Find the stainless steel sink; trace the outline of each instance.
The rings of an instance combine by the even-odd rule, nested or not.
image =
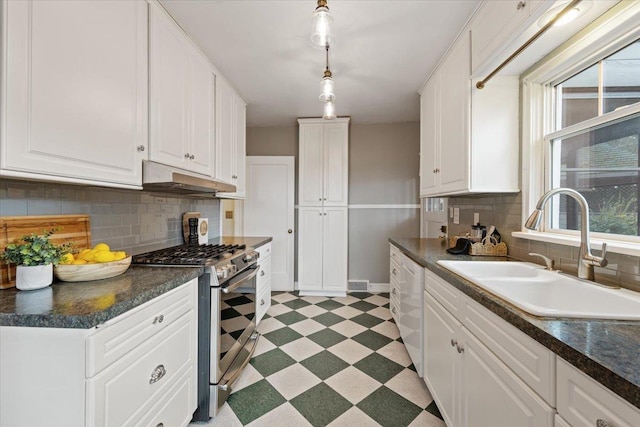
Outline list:
[[[608,289],[586,281],[552,271],[548,271],[536,264],[521,262],[499,261],[437,261],[439,265],[468,280],[528,313],[543,317],[583,318],[621,320],[640,320],[640,293],[622,289]]]

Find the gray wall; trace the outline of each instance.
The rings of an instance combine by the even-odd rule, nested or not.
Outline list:
[[[209,237],[219,236],[219,199],[204,200],[182,198],[132,190],[126,190],[2,179],[0,183],[0,216],[20,216],[74,214],[86,214],[90,216],[92,243],[105,242],[113,248],[135,254],[168,246],[182,244],[182,213],[189,211],[197,211],[210,220]]]
[[[411,205],[418,204],[419,179],[419,122],[391,124],[350,124],[349,166],[349,203],[353,209],[349,209],[349,280],[368,280],[373,283],[389,283],[388,256],[388,236],[419,236],[419,208],[390,208],[386,205]],[[297,178],[298,126],[266,127],[247,128],[247,155],[255,156],[284,155],[296,157],[296,174]],[[381,205],[376,207],[362,208],[362,205]]]
[[[574,247],[511,237],[512,232],[521,230],[523,220],[521,212],[522,208],[522,199],[520,193],[477,196],[453,197],[449,198],[449,207],[460,207],[460,224],[454,224],[449,220],[450,236],[461,234],[469,230],[473,221],[473,212],[479,212],[481,223],[488,226],[495,225],[500,232],[503,239],[507,244],[509,256],[522,260],[538,263],[542,261],[527,255],[531,252],[543,254],[555,260],[557,268],[573,274],[577,274],[578,247]],[[596,280],[619,285],[640,292],[640,257],[610,253],[606,256],[610,263],[604,268],[595,267]]]

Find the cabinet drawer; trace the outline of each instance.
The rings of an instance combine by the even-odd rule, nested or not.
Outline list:
[[[94,334],[87,339],[87,377],[91,377],[134,349],[146,340],[169,326],[177,319],[197,305],[197,279],[193,279],[191,282],[150,301],[135,309],[109,321]]]
[[[272,245],[271,241],[255,249],[260,255],[258,259],[260,263],[264,260],[268,259],[271,255]]]
[[[403,256],[401,252],[398,248],[393,245],[390,245],[390,259],[400,265],[402,264],[402,260]]]
[[[451,313],[460,320],[460,308],[462,305],[462,293],[443,279],[439,277],[432,272],[425,269],[424,288],[427,291]]]
[[[398,327],[400,326],[399,319],[400,321],[400,306],[398,297],[396,297],[392,295],[391,297],[390,295],[390,309],[392,316]]]
[[[136,427],[172,427],[185,426],[189,424],[196,406],[195,403],[197,398],[194,394],[195,386],[193,382],[193,376],[189,373],[185,373],[176,383],[165,395],[160,397],[159,401],[143,418],[139,423],[135,424]]]
[[[266,261],[261,261],[259,264],[260,268],[260,272],[259,272],[257,277],[256,288],[257,288],[256,292],[259,293],[265,288],[265,285],[271,281],[271,268],[272,264],[270,259]]]
[[[555,407],[555,354],[534,340],[469,298],[464,295],[463,299],[464,305],[462,324],[471,332],[486,346],[506,365],[523,380],[550,405]]]
[[[271,305],[271,285],[270,281],[265,284],[264,288],[260,291],[258,293],[256,301],[256,317],[258,323],[267,311]]]
[[[572,427],[595,427],[598,420],[604,421],[608,427],[627,427],[640,426],[640,410],[633,406],[562,359],[558,358],[557,363],[557,411]]]
[[[195,312],[191,311],[164,329],[162,333],[149,340],[107,369],[87,381],[87,416],[88,426],[122,427],[132,425],[138,421],[142,415],[148,411],[154,402],[166,393],[185,372],[191,372],[195,365]]]

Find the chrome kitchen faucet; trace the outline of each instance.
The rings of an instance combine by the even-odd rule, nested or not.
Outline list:
[[[581,240],[578,258],[578,277],[584,279],[594,281],[594,264],[602,268],[608,264],[606,257],[607,252],[606,243],[602,243],[602,257],[594,256],[591,252],[589,233],[589,210],[587,201],[580,193],[575,190],[568,188],[557,188],[549,191],[542,196],[538,202],[536,208],[526,221],[525,226],[527,229],[534,230],[538,229],[543,216],[543,209],[548,200],[555,195],[560,194],[564,194],[573,198],[578,202],[581,210]]]

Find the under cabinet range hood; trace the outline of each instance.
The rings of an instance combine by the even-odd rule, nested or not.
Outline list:
[[[236,186],[207,177],[194,174],[190,172],[155,162],[145,160],[143,163],[143,190],[150,191],[203,197],[212,196],[219,192],[236,192]]]

